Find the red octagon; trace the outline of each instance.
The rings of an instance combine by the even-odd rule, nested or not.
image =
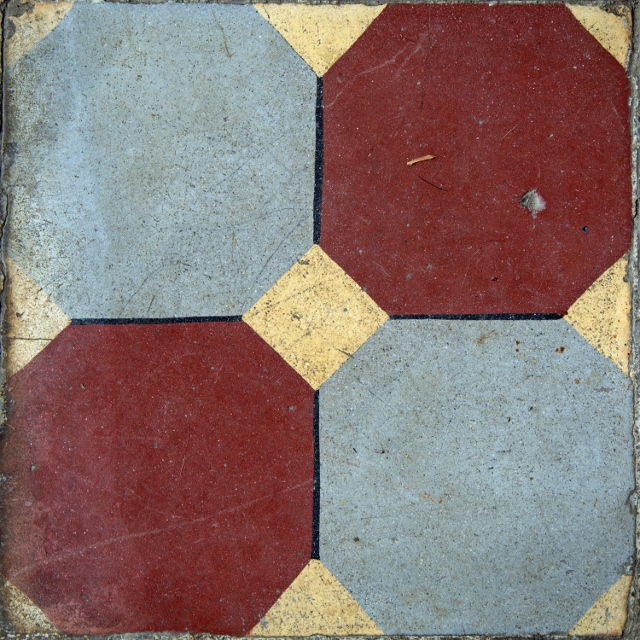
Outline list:
[[[11,400],[4,450],[5,498],[3,574],[42,608],[59,630],[77,635],[140,631],[199,631],[246,635],[307,564],[311,550],[313,467],[313,389],[244,323],[237,323],[71,326],[8,382]]]
[[[629,248],[631,217],[628,81],[621,65],[592,37],[564,5],[429,5],[389,5],[355,44],[327,73],[324,80],[324,174],[321,245],[389,314],[457,314],[562,313]],[[533,214],[519,203],[524,194],[535,189],[547,207]],[[408,161],[428,154],[438,157],[408,166]]]

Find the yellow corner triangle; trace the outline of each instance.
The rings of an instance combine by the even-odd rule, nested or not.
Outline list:
[[[317,389],[331,376],[388,320],[388,316],[353,279],[318,246],[314,246],[301,258],[243,316],[243,320],[285,359],[313,388]]]
[[[311,560],[305,568],[260,621],[251,631],[249,635],[266,637],[283,636],[308,636],[317,634],[338,636],[353,635],[382,635],[383,633],[338,580],[317,560]]]
[[[7,580],[2,587],[2,600],[4,612],[9,622],[18,633],[56,633],[57,629],[42,610],[36,605],[19,589]]]
[[[6,346],[4,364],[7,378],[22,368],[53,340],[70,323],[70,319],[49,297],[45,292],[10,259],[6,257],[5,262],[7,275],[6,286],[6,296],[5,323],[6,328],[5,341]]]
[[[565,318],[593,347],[619,367],[625,374],[629,374],[631,293],[630,283],[624,281],[628,264],[628,254],[624,255],[590,286],[587,290],[569,309]]]
[[[347,5],[260,4],[255,4],[255,8],[285,39],[296,52],[305,60],[318,76],[322,76],[351,46],[387,5],[371,6],[357,4]]]
[[[631,41],[631,11],[628,7],[620,6],[616,8],[618,13],[612,13],[599,7],[567,4],[567,6],[574,16],[583,26],[622,66],[626,67]]]
[[[595,603],[568,633],[569,635],[586,636],[622,636],[627,615],[627,601],[633,576],[624,575],[603,595]]]
[[[74,4],[69,2],[36,2],[33,7],[20,15],[14,16],[9,15],[9,22],[13,28],[13,33],[8,36],[5,47],[5,58],[7,66],[13,64],[53,30],[67,14]]]

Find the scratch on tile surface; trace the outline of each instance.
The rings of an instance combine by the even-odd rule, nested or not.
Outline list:
[[[249,506],[263,501],[272,500],[275,495],[291,492],[312,483],[312,479],[278,491],[212,514],[178,523],[173,523],[165,527],[150,529],[124,535],[117,536],[100,541],[75,550],[49,555],[46,559],[33,562],[20,568],[13,572],[12,577],[24,574],[36,568],[52,564],[66,558],[81,556],[87,551],[111,545],[126,540],[143,538],[160,534],[168,531],[199,524],[208,521],[215,520],[218,516],[244,510]]]

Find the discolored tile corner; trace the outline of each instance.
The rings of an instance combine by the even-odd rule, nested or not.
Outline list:
[[[10,4],[6,24],[7,34],[4,52],[4,63],[9,66],[14,63],[54,29],[72,8],[73,2],[41,2],[39,3],[20,3]]]
[[[41,610],[22,592],[9,581],[5,581],[1,591],[5,618],[11,625],[15,629],[23,634],[34,633],[57,633],[57,630],[53,624]]]

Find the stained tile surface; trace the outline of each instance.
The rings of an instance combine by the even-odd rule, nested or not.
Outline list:
[[[9,208],[3,246],[6,280],[3,327],[7,425],[2,445],[2,591],[7,623],[20,632],[88,634],[182,631],[251,636],[564,633],[621,635],[626,618],[633,560],[632,380],[629,376],[631,197],[627,61],[631,23],[628,10],[558,5],[158,5],[78,4],[9,5],[5,61],[4,187]]]

